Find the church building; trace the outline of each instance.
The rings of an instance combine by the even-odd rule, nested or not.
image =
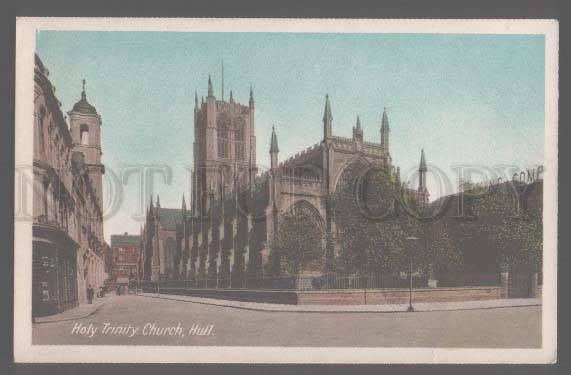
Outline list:
[[[167,209],[160,207],[158,196],[156,206],[151,199],[143,234],[146,258],[145,278],[150,280],[169,279],[189,280],[220,286],[244,286],[247,279],[263,277],[271,251],[271,244],[279,229],[280,217],[287,214],[303,213],[311,218],[311,223],[322,236],[322,252],[321,272],[326,272],[328,264],[332,264],[339,253],[335,215],[331,201],[338,188],[352,177],[354,171],[369,168],[383,169],[390,178],[400,184],[400,169],[394,166],[390,152],[390,127],[386,107],[380,114],[379,131],[366,140],[358,115],[351,138],[334,135],[331,99],[326,94],[323,115],[323,137],[321,141],[306,148],[286,160],[279,161],[278,133],[273,129],[269,142],[270,170],[259,174],[256,158],[256,143],[255,102],[252,87],[247,105],[235,101],[231,91],[228,102],[215,97],[210,76],[206,98],[200,98],[195,92],[192,191],[191,201],[188,209],[183,196],[181,209]],[[426,159],[422,150],[419,171],[419,186],[417,190],[406,189],[420,204],[428,204],[429,194],[426,185]]]

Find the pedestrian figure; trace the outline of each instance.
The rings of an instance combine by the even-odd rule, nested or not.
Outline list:
[[[93,299],[94,295],[94,290],[91,285],[92,284],[89,284],[87,290],[87,295],[88,303],[91,304],[92,304]]]

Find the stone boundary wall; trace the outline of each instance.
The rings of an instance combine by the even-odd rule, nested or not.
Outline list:
[[[271,303],[280,304],[289,304],[293,305],[297,304],[298,297],[296,291],[259,290],[222,289],[195,289],[173,288],[164,288],[160,287],[160,293],[164,294],[182,295],[206,298],[222,299],[249,302]],[[147,291],[144,287],[142,291],[156,293],[156,289]]]
[[[199,297],[253,302],[300,305],[344,305],[379,304],[405,304],[409,302],[409,289],[364,289],[316,291],[285,291],[269,290],[203,289],[161,288],[161,294],[185,295]],[[502,299],[501,287],[497,286],[490,287],[429,288],[413,289],[413,303],[430,302],[446,302],[469,301]],[[147,292],[156,292],[150,290]]]
[[[371,289],[369,290],[350,290],[298,292],[298,304],[313,304],[348,305],[371,304],[407,304],[409,301],[409,289]],[[413,289],[413,303],[430,302],[448,302],[469,301],[501,299],[501,287],[497,286],[491,287],[470,287],[448,288],[429,288]]]

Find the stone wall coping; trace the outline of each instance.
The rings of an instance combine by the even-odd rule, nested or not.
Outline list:
[[[294,292],[301,293],[309,293],[313,294],[318,293],[362,293],[365,289],[368,293],[370,292],[374,293],[397,292],[407,292],[411,289],[407,288],[368,288],[366,289],[363,288],[359,289],[339,289],[317,290],[300,290]],[[431,288],[427,287],[421,288],[413,288],[413,293],[424,292],[452,291],[469,290],[480,290],[501,289],[501,286],[467,286],[465,287],[443,287]]]
[[[207,291],[214,291],[222,293],[227,292],[246,292],[269,293],[285,293],[308,294],[320,294],[357,293],[361,293],[365,290],[369,293],[403,292],[408,292],[410,288],[392,288],[342,289],[314,290],[288,290],[266,289],[226,289],[204,288],[192,288],[190,289],[182,288],[186,290]],[[426,292],[454,291],[485,290],[492,290],[501,289],[501,286],[467,286],[463,287],[459,287],[413,288],[413,293]],[[177,289],[177,287],[165,287],[160,287],[165,290],[172,289]]]

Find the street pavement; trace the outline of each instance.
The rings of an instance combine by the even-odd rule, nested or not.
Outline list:
[[[84,318],[89,316],[93,314],[106,303],[114,297],[111,294],[104,297],[98,297],[93,300],[92,304],[84,303],[75,308],[69,309],[59,314],[52,315],[48,316],[34,318],[34,323],[49,323],[61,321],[75,320]]]
[[[142,293],[138,295],[150,298],[157,298],[194,303],[237,308],[242,309],[260,311],[287,312],[302,312],[313,313],[317,312],[340,313],[362,313],[366,312],[375,313],[385,313],[404,312],[408,310],[409,304],[401,304],[335,305],[308,304],[302,305],[282,304],[251,302],[180,295],[148,293]],[[500,299],[468,301],[430,302],[414,302],[414,311],[434,311],[465,310],[498,308],[530,306],[538,306],[542,304],[541,299],[535,298],[522,298],[518,299]]]
[[[241,346],[337,346],[360,347],[445,347],[532,348],[541,346],[541,306],[508,307],[493,309],[476,309],[472,310],[380,313],[316,313],[254,311],[222,306],[200,304],[173,300],[124,295],[113,297],[90,316],[80,319],[38,324],[33,324],[33,345],[57,344],[104,345],[218,345]]]

